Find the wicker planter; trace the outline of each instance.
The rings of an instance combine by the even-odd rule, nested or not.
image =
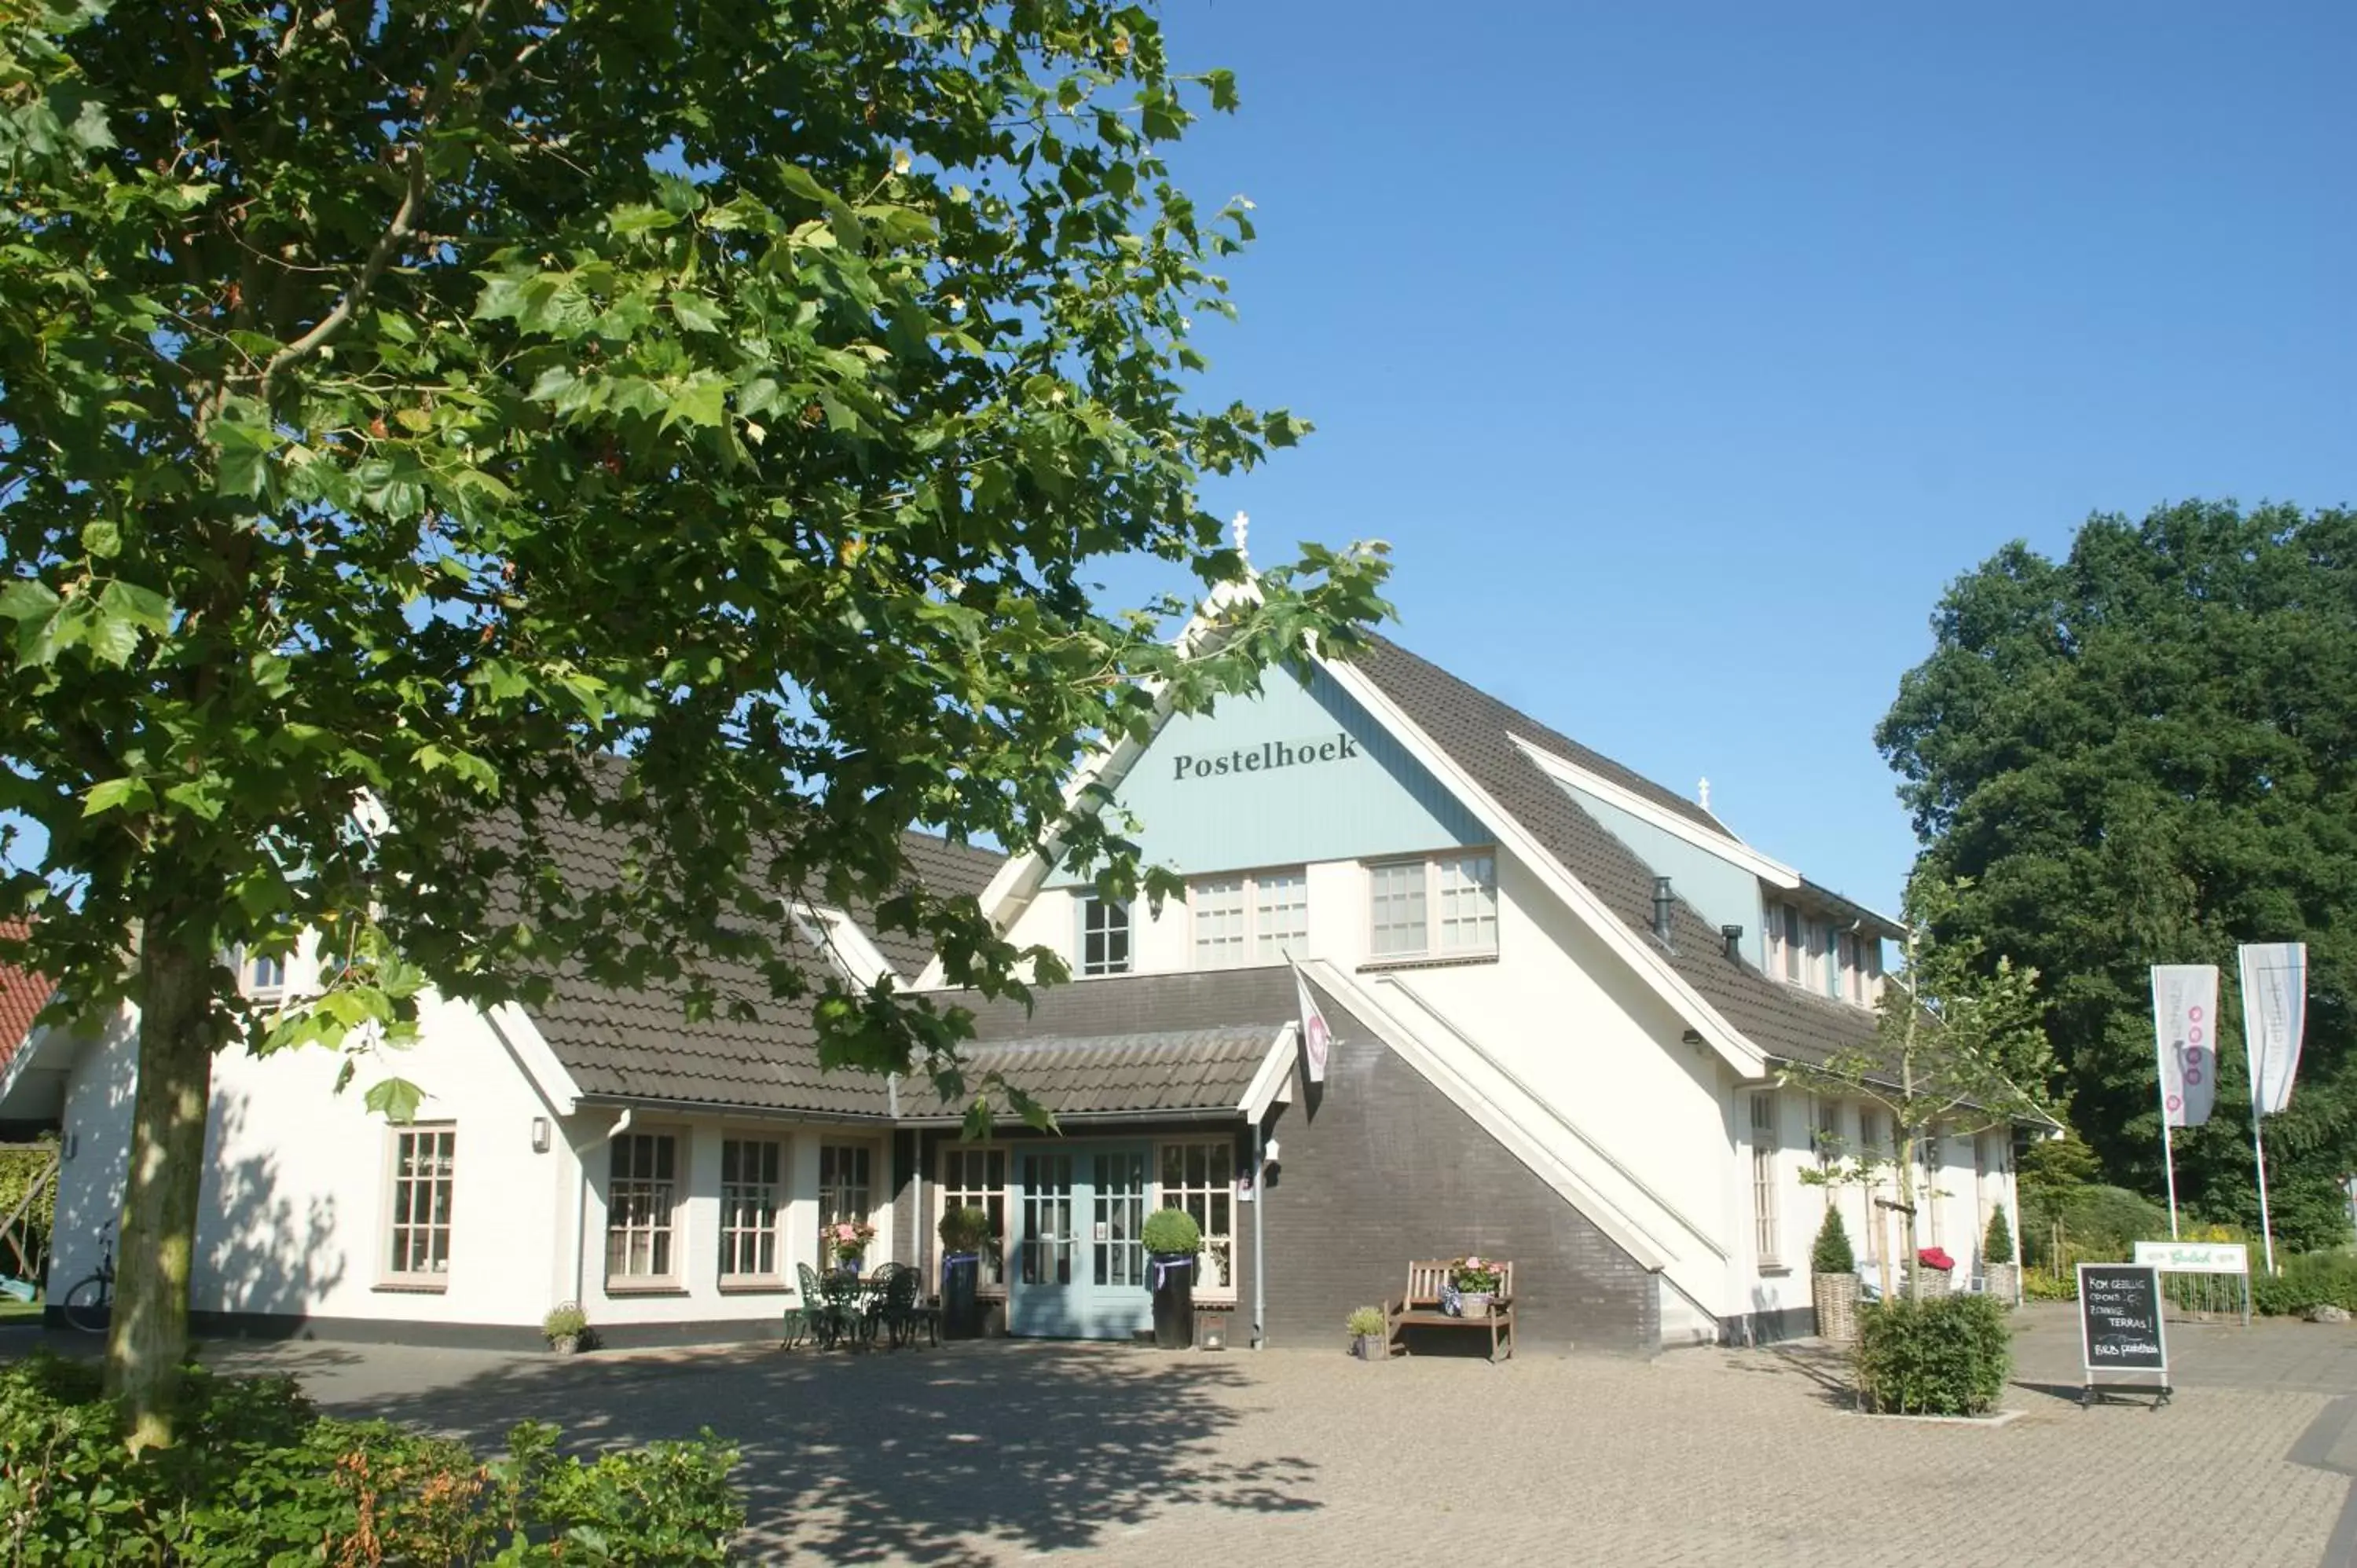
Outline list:
[[[1813,1277],[1813,1297],[1819,1337],[1836,1343],[1850,1343],[1856,1338],[1857,1305],[1859,1296],[1859,1278],[1854,1273],[1832,1274],[1820,1273]]]
[[[2019,1265],[2015,1263],[1986,1265],[1986,1293],[2010,1308],[2018,1297]]]

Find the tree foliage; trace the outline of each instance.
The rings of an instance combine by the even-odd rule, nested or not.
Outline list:
[[[2164,1180],[2147,966],[2163,961],[2220,964],[2225,1036],[2241,1033],[2233,968],[2237,942],[2305,940],[2312,966],[2306,1048],[2292,1107],[2266,1126],[2276,1225],[2296,1245],[2329,1244],[2347,1229],[2337,1178],[2357,1163],[2357,1080],[2351,1058],[2352,980],[2357,982],[2357,513],[2195,502],[2158,510],[2138,524],[2115,515],[2090,519],[2060,562],[2014,543],[1950,586],[1934,617],[1935,651],[1907,675],[1878,740],[1900,773],[1929,867],[1975,883],[1957,908],[1955,928],[2045,973],[2044,1011],[2077,1124],[2114,1180],[2158,1197]],[[2213,1120],[2176,1138],[2179,1196],[2197,1213],[2257,1229],[2245,1058],[2228,1047]]]
[[[1174,602],[1117,611],[1095,603],[1092,563],[1143,552],[1211,586],[1244,572],[1197,497],[1198,476],[1246,468],[1306,429],[1293,415],[1189,402],[1194,317],[1230,308],[1214,265],[1252,234],[1245,203],[1205,212],[1171,183],[1163,151],[1204,108],[1234,107],[1228,73],[1178,74],[1150,14],[1094,0],[39,0],[0,21],[0,532],[5,542],[0,804],[44,831],[37,865],[0,879],[0,915],[37,914],[27,961],[81,1005],[140,1004],[142,1075],[114,1354],[184,1272],[194,1195],[147,1191],[199,1157],[207,1053],[233,1038],[261,1048],[398,1041],[424,985],[485,1002],[524,993],[560,959],[619,983],[676,983],[699,1012],[816,993],[825,1060],[934,1075],[957,1094],[956,1020],[810,972],[775,940],[795,899],[859,907],[937,947],[952,980],[999,989],[1026,961],[974,908],[909,886],[898,834],[912,822],[1023,848],[1054,830],[1122,887],[1140,881],[1134,849],[1066,812],[1060,782],[1088,745],[1144,733],[1158,701],[1191,711],[1379,612],[1380,551],[1320,552],[1263,575],[1187,660],[1160,639]],[[303,929],[324,931],[344,962],[326,997],[280,1012],[248,1005],[221,954],[285,950]],[[627,838],[627,875],[592,886],[551,864],[546,823],[590,818]],[[420,1090],[391,1075],[371,1102],[405,1114]]]
[[[2046,1084],[2054,1064],[2039,1019],[2036,971],[2016,968],[2008,957],[1988,958],[1976,937],[1943,935],[1970,884],[1942,881],[1919,865],[1903,892],[1902,916],[1908,933],[1879,1004],[1875,1037],[1816,1064],[1794,1063],[1784,1069],[1781,1080],[1879,1106],[1891,1117],[1895,1142],[1887,1161],[1895,1181],[1908,1260],[1916,1258],[1920,1204],[1937,1194],[1922,1192],[1918,1152],[1926,1138],[1967,1135],[2047,1116]],[[1871,1184],[1886,1159],[1878,1151],[1864,1150],[1803,1176],[1813,1185]],[[1920,1270],[1910,1270],[1910,1281],[1920,1294]]]

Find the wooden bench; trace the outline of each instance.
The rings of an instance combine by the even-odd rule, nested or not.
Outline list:
[[[1491,1361],[1499,1360],[1501,1345],[1508,1359],[1513,1351],[1513,1310],[1512,1263],[1492,1260],[1489,1263],[1501,1276],[1488,1316],[1480,1317],[1451,1316],[1439,1309],[1442,1293],[1451,1263],[1438,1261],[1411,1262],[1405,1292],[1401,1299],[1385,1303],[1388,1352],[1408,1353],[1404,1333],[1410,1328],[1458,1328],[1489,1332]]]

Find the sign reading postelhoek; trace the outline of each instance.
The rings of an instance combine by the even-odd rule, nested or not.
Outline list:
[[[2167,1360],[2158,1269],[2147,1264],[2078,1264],[2079,1302],[2083,1334],[2083,1363],[2090,1375],[2109,1372],[2158,1373],[2166,1379]]]
[[[2165,1272],[2189,1273],[2248,1274],[2247,1247],[2243,1243],[2212,1242],[2136,1241],[2134,1248],[2134,1262]]]

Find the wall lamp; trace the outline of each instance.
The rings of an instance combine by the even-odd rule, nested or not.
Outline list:
[[[551,1145],[551,1123],[548,1118],[535,1115],[531,1121],[531,1147],[534,1153],[544,1154],[548,1152]]]

